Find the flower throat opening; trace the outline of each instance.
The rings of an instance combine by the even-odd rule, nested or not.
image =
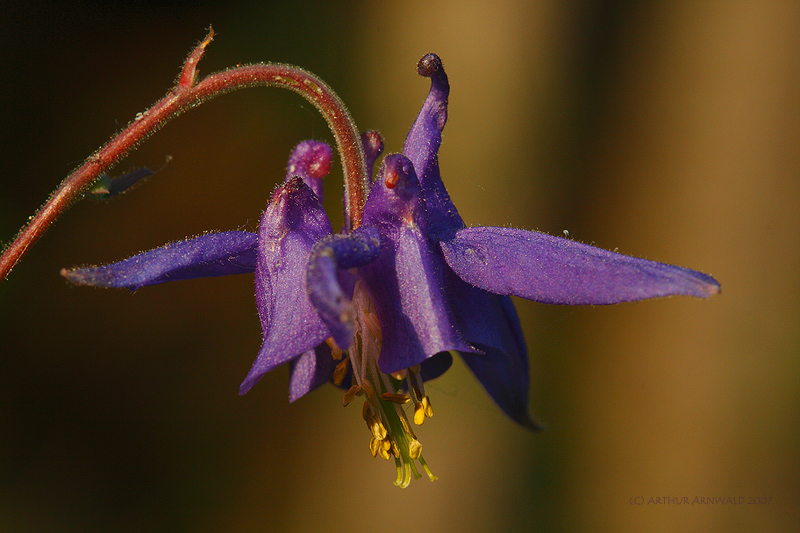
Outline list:
[[[405,488],[410,484],[412,474],[415,479],[420,477],[415,461],[419,462],[431,481],[438,479],[432,473],[421,454],[421,445],[411,427],[403,406],[414,403],[413,421],[417,425],[421,425],[427,417],[432,417],[433,411],[429,398],[425,394],[419,365],[389,375],[380,371],[378,364],[382,343],[382,333],[376,309],[372,300],[360,280],[355,287],[352,303],[354,317],[354,335],[350,348],[346,351],[341,351],[331,337],[326,341],[331,348],[334,359],[340,361],[335,370],[333,380],[336,385],[341,385],[347,374],[348,366],[352,367],[353,384],[344,394],[343,405],[347,405],[357,396],[366,396],[361,414],[372,434],[369,447],[373,457],[394,458],[397,470],[395,485]]]

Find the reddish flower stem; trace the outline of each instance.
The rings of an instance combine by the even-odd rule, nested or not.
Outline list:
[[[195,85],[196,67],[214,34],[210,28],[208,35],[193,51],[185,62],[176,87],[161,100],[142,113],[121,132],[88,158],[61,183],[44,205],[6,248],[0,258],[0,282],[4,279],[32,244],[38,240],[52,223],[71,206],[102,173],[120,160],[140,142],[183,111],[196,106],[222,93],[253,86],[275,86],[290,89],[298,93],[315,106],[325,118],[332,130],[343,165],[345,188],[345,207],[351,226],[348,231],[360,227],[363,208],[366,198],[367,176],[362,145],[358,131],[348,111],[337,95],[319,78],[297,67],[281,64],[261,64],[241,66],[210,75]]]

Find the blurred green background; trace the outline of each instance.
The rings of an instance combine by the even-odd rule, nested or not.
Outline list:
[[[261,344],[250,276],[181,282],[129,292],[71,288],[58,274],[60,267],[109,262],[204,230],[254,229],[272,187],[282,179],[289,150],[303,138],[330,139],[324,120],[297,95],[272,89],[255,89],[221,97],[172,121],[114,170],[170,165],[140,188],[112,201],[79,203],[58,222],[0,286],[0,531],[255,531],[370,531],[410,527],[433,531],[699,531],[792,530],[800,520],[800,179],[800,4],[791,1],[698,3],[405,1],[384,2],[169,2],[24,4],[4,1],[0,51],[0,148],[4,170],[0,182],[0,240],[7,242],[73,167],[170,88],[185,56],[211,23],[218,34],[199,67],[202,75],[239,63],[270,60],[298,64],[320,75],[341,95],[361,129],[380,129],[390,151],[398,151],[429,87],[414,71],[417,59],[431,50],[442,56],[452,84],[450,116],[441,153],[442,175],[467,224],[532,228],[634,255],[704,270],[720,279],[724,293],[707,301],[679,298],[608,307],[572,308],[517,302],[531,353],[531,411],[549,429],[534,435],[506,420],[461,363],[427,388],[437,413],[419,432],[427,460],[440,479],[395,489],[393,464],[369,457],[367,432],[357,407],[341,408],[341,392],[327,386],[289,406],[287,400],[288,370],[279,368],[242,399],[236,392]],[[732,497],[741,505],[647,504],[651,498]],[[339,170],[327,182],[328,207],[338,216]]]

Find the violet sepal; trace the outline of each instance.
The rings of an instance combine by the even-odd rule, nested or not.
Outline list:
[[[380,177],[374,182],[364,210],[364,224],[380,228],[382,241],[381,253],[375,262],[361,268],[359,272],[369,285],[382,324],[386,324],[379,363],[382,371],[386,373],[396,372],[420,363],[439,352],[453,350],[470,352],[477,351],[466,342],[457,328],[444,291],[439,261],[426,235],[425,207],[413,165],[407,158],[399,154],[392,154],[384,159]]]
[[[102,287],[125,288],[134,291],[144,286],[171,281],[236,274],[250,273],[255,270],[257,237],[254,233],[235,231],[212,233],[191,239],[169,243],[153,250],[136,255],[119,262],[97,267],[87,267],[68,270],[62,269],[61,274],[74,284]]]
[[[719,285],[711,276],[689,269],[627,256],[570,240],[541,233],[508,228],[476,227],[458,230],[451,239],[439,243],[448,264],[462,279],[475,286],[497,294],[512,295],[543,303],[577,305],[597,305],[618,303],[671,295],[688,295],[698,297],[706,297],[719,292]]]
[[[332,356],[329,346],[324,343],[290,361],[289,401],[293,402],[309,392],[330,381],[337,363]],[[346,387],[350,387],[350,379],[345,379]]]

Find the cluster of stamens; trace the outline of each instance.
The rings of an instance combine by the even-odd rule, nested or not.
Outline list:
[[[343,405],[348,405],[357,396],[365,396],[362,415],[372,435],[368,446],[373,457],[394,458],[398,476],[395,484],[404,488],[410,483],[412,474],[414,478],[420,477],[414,461],[419,462],[431,480],[436,480],[421,455],[422,446],[411,428],[403,405],[414,403],[413,421],[417,425],[421,425],[427,417],[433,417],[433,410],[429,398],[425,394],[419,365],[389,375],[380,371],[378,364],[382,339],[380,323],[372,301],[359,281],[356,285],[353,300],[355,328],[353,342],[346,352],[340,349],[331,337],[326,341],[335,360],[339,361],[333,375],[334,384],[341,386],[352,366],[353,385],[344,393]]]

